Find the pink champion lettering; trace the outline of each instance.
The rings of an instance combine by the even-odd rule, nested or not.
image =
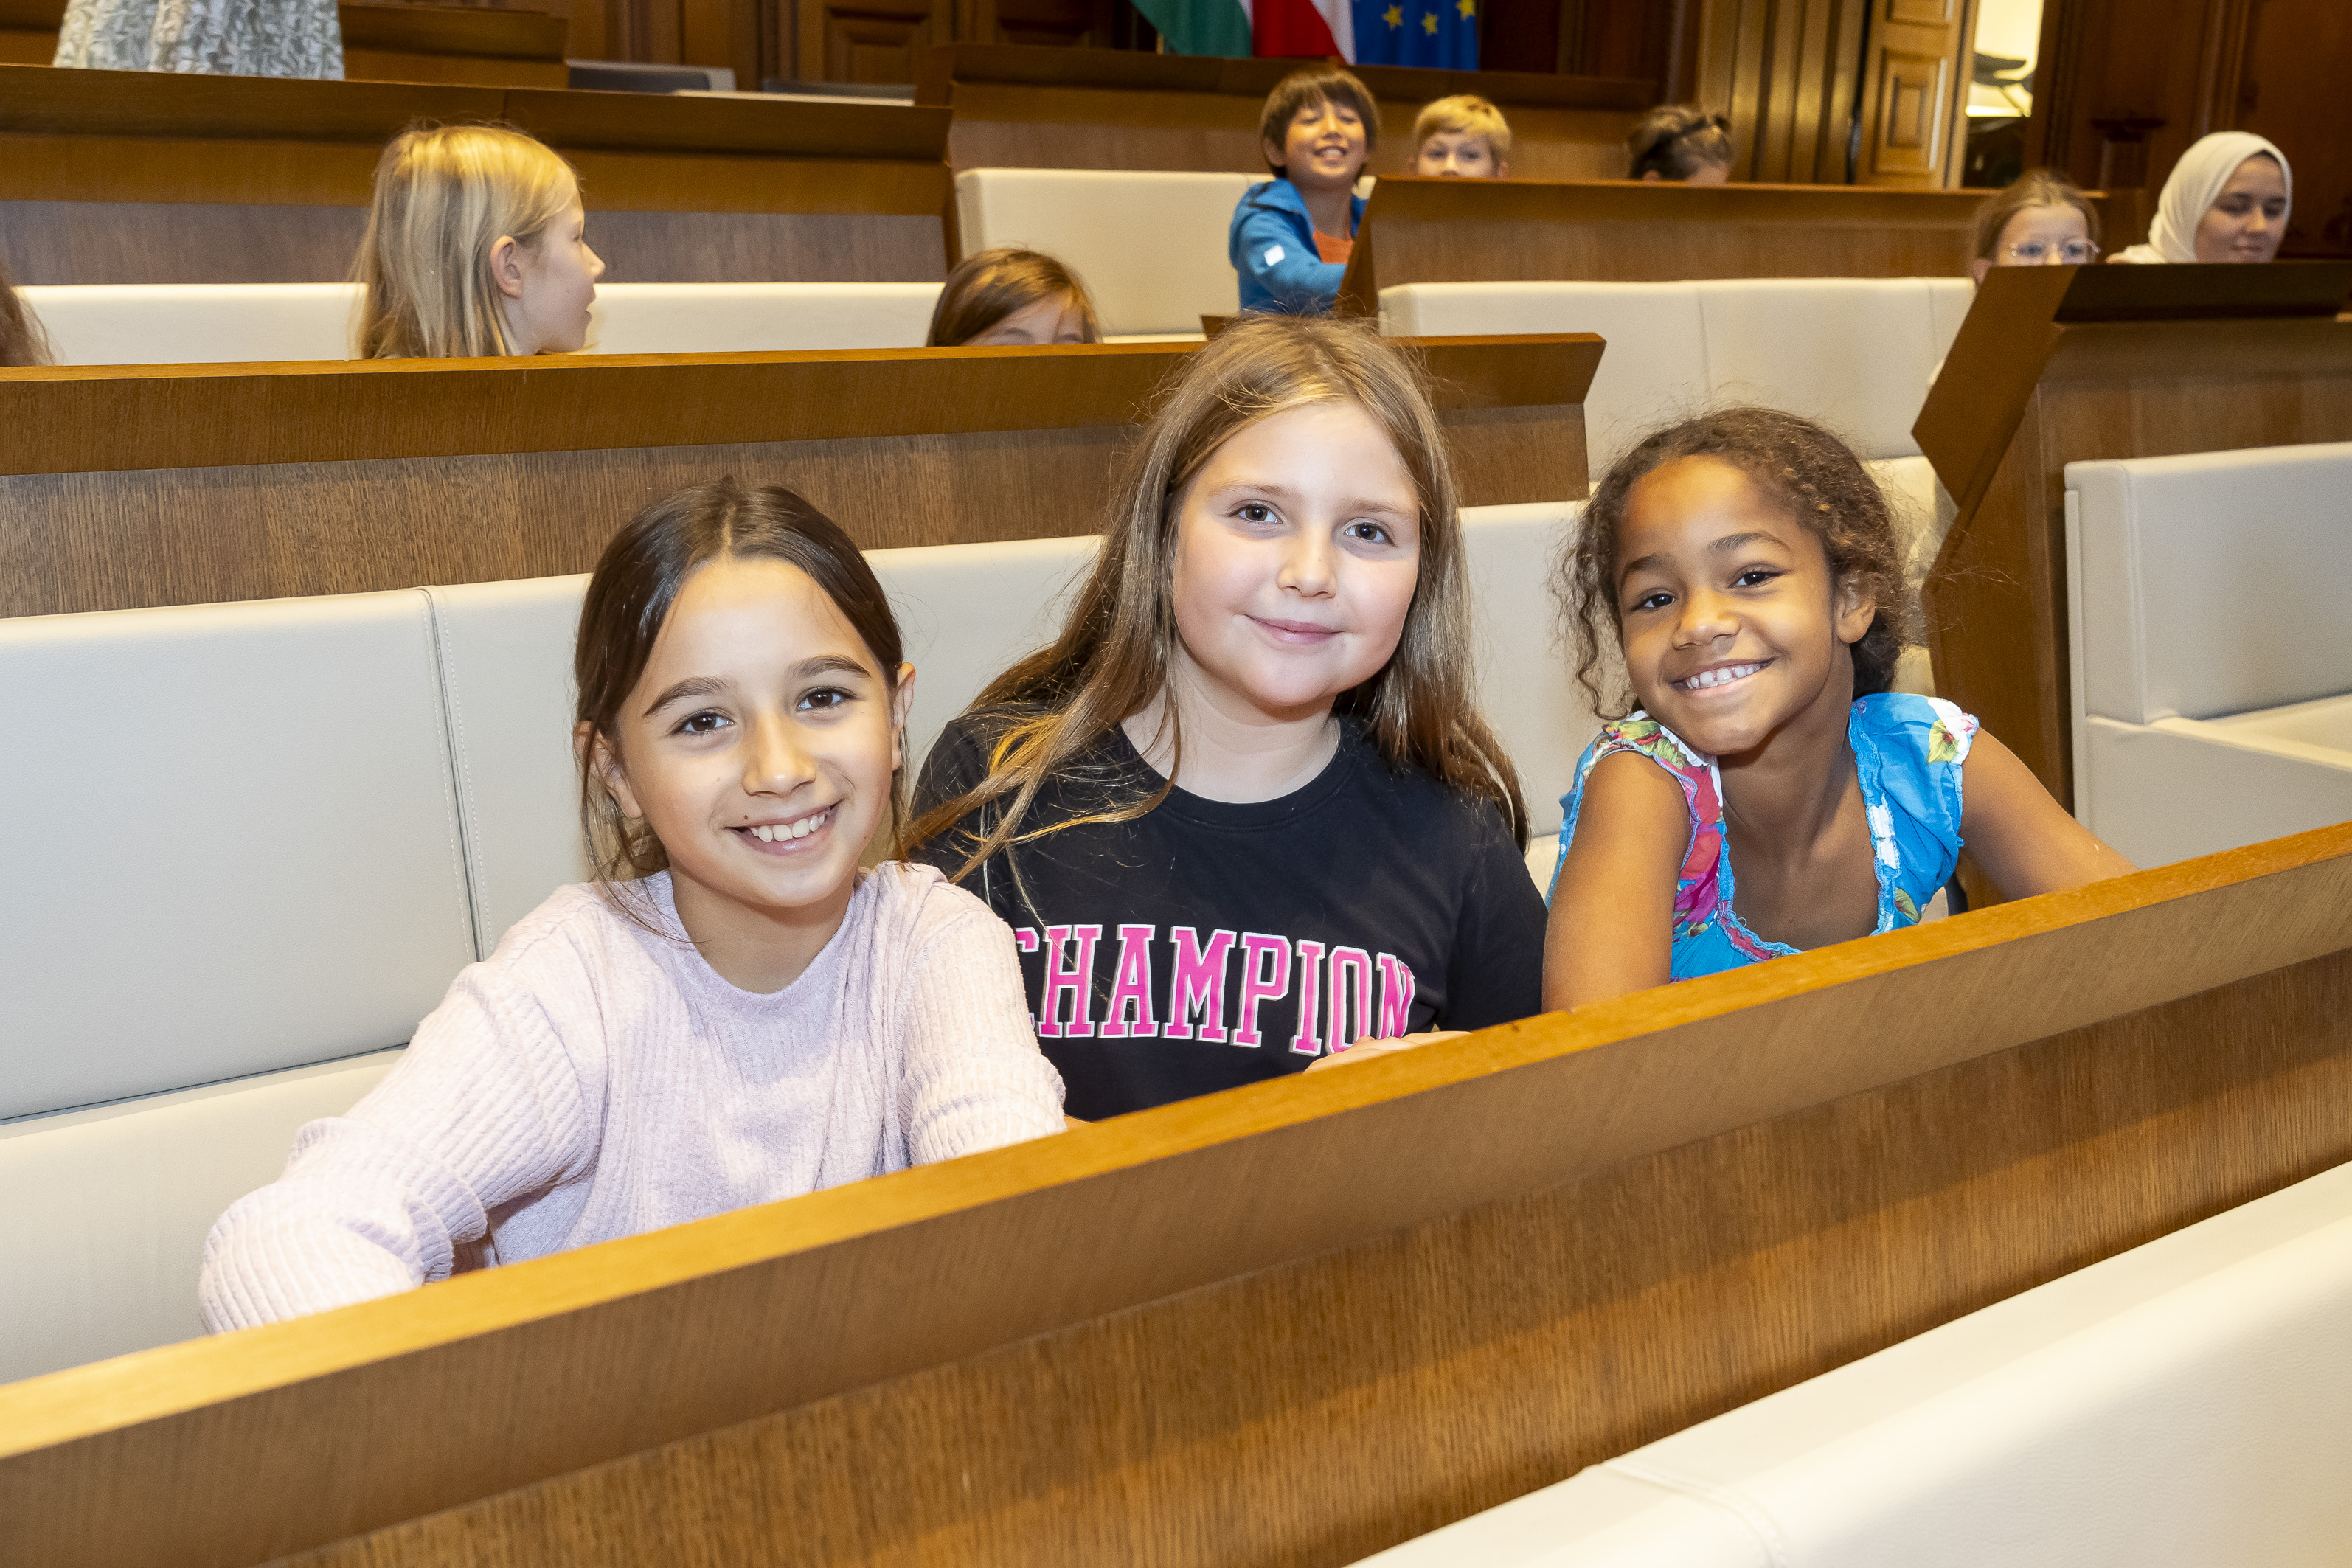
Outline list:
[[[1299,1002],[1297,1031],[1290,1044],[1291,1050],[1300,1054],[1316,1055],[1322,1051],[1324,1044],[1318,1034],[1319,968],[1325,947],[1323,943],[1301,939],[1294,944],[1298,964]]]
[[[1040,1037],[1090,1037],[1096,1033],[1091,1016],[1093,960],[1101,928],[1097,924],[1046,927],[1045,933],[1045,971],[1039,1004],[1037,1032]],[[1060,1016],[1059,998],[1066,992],[1072,999],[1066,1022]],[[1066,955],[1072,946],[1077,949],[1076,960],[1066,963]]]
[[[1227,959],[1236,939],[1234,931],[1214,931],[1204,952],[1195,928],[1171,925],[1170,935],[1175,955],[1167,1020],[1160,1031],[1162,1038],[1194,1038],[1193,1017],[1199,1017],[1198,1037],[1203,1041],[1221,1042],[1227,1037],[1223,1025]]]
[[[1242,978],[1233,1044],[1255,1048],[1263,1042],[1256,1017],[1262,1003],[1281,998],[1289,991],[1292,949],[1287,938],[1255,932],[1243,934]]]
[[[1379,1037],[1392,1038],[1410,1033],[1412,1006],[1414,994],[1414,976],[1410,965],[1384,952],[1378,960],[1381,979],[1381,1021]]]
[[[1160,1033],[1154,1013],[1150,950],[1158,928],[1149,924],[1120,924],[1118,929],[1120,946],[1114,983],[1105,1018],[1097,1030],[1101,1037],[1150,1037]]]
[[[1338,946],[1330,953],[1325,1042],[1328,1049],[1336,1052],[1366,1037],[1383,1037],[1372,1035],[1371,990],[1372,959],[1363,949]],[[1349,1004],[1352,1003],[1352,1029],[1349,1026]]]

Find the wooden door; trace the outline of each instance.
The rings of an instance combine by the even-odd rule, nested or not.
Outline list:
[[[1876,0],[1864,50],[1862,138],[1855,183],[1920,187],[1957,184],[1958,131],[1965,107],[1974,5],[1971,0]]]

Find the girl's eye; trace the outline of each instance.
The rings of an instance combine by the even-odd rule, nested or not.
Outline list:
[[[1673,595],[1666,591],[1658,590],[1644,595],[1635,601],[1632,606],[1633,611],[1643,611],[1662,608],[1672,602]]]
[[[1270,524],[1277,520],[1272,508],[1263,503],[1245,503],[1237,510],[1236,515],[1244,521],[1255,524]]]
[[[1393,542],[1391,533],[1384,526],[1374,522],[1360,520],[1349,525],[1343,531],[1343,536],[1374,543],[1389,543]]]
[[[712,733],[731,722],[724,715],[709,710],[701,710],[688,715],[678,723],[674,732],[690,735],[701,735]]]
[[[851,700],[850,694],[839,689],[827,688],[813,690],[803,697],[800,703],[802,709],[821,711],[827,711],[837,709]]]
[[[1755,567],[1744,571],[1734,579],[1734,586],[1749,587],[1759,586],[1775,579],[1781,574],[1766,568]]]

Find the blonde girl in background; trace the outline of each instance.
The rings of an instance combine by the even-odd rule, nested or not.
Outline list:
[[[899,824],[901,734],[914,679],[884,589],[846,534],[793,491],[721,479],[682,489],[642,511],[605,549],[583,601],[573,672],[582,819],[595,880],[560,889],[505,933],[489,959],[464,968],[389,1075],[349,1113],[302,1127],[282,1178],[234,1204],[207,1239],[199,1298],[210,1329],[244,1327],[403,1291],[461,1270],[547,1255],[1061,1131],[1060,1088],[1028,1027],[1013,936],[982,904],[925,867],[859,864],[877,830]]]
[[[1977,210],[1974,231],[1975,258],[1970,265],[1973,278],[1980,285],[1993,267],[2091,264],[2099,257],[2100,220],[2086,194],[2064,178],[2050,170],[2034,170],[1987,199]]]
[[[2264,263],[2274,259],[2285,234],[2292,201],[2292,173],[2284,153],[2266,139],[2245,132],[2221,132],[2202,137],[2182,155],[2165,183],[2147,243],[2129,247],[2110,259],[2126,263]]]
[[[950,271],[941,289],[925,346],[987,346],[1098,342],[1101,335],[1091,299],[1078,277],[1055,258],[1032,250],[1010,247],[987,249],[965,258]]]
[[[1426,105],[1417,116],[1413,131],[1415,159],[1412,173],[1423,177],[1458,178],[1507,178],[1513,134],[1498,107],[1481,96],[1465,94],[1444,98]]]
[[[485,124],[411,128],[388,144],[376,169],[373,206],[353,275],[364,289],[357,349],[361,358],[467,358],[576,352],[585,345],[595,282],[605,268],[584,240],[584,216],[578,179],[570,165],[533,138],[509,127]]]
[[[997,679],[944,733],[926,762],[907,850],[979,894],[1017,933],[1040,1042],[1067,1084],[1072,1116],[1097,1119],[1376,1052],[1402,1037],[1517,1020],[1539,1010],[1543,907],[1523,861],[1526,816],[1511,763],[1475,710],[1466,552],[1444,437],[1413,369],[1366,323],[1251,314],[1192,355],[1125,463],[1100,550],[1055,642]]]

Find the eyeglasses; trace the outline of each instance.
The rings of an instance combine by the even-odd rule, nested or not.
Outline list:
[[[2101,247],[2086,239],[2067,240],[2054,248],[2059,258],[2065,265],[2086,265],[2094,262],[2100,253]],[[2006,254],[2017,263],[2027,265],[2043,265],[2053,253],[2053,247],[2042,240],[2029,240],[2006,247]]]

